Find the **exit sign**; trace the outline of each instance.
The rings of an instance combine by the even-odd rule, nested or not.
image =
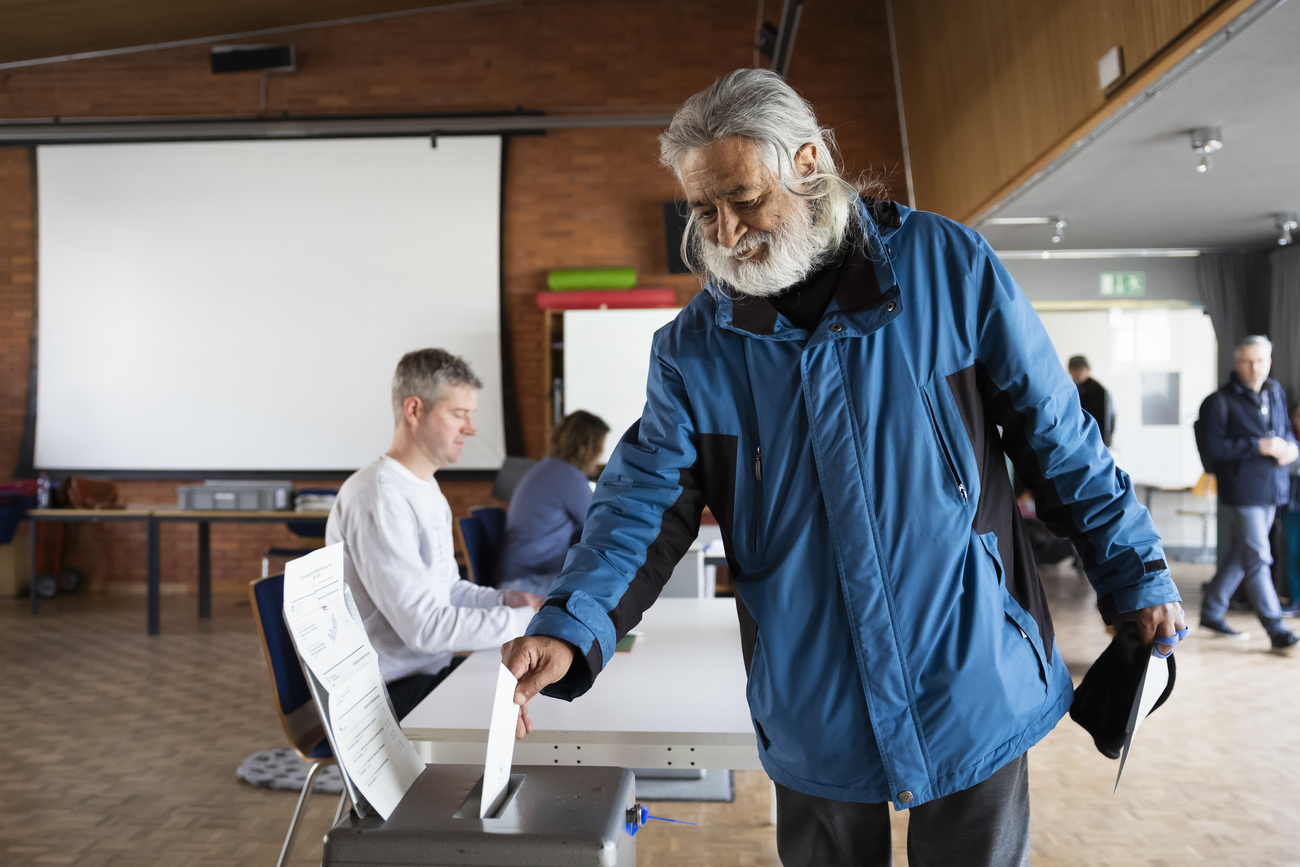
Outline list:
[[[1100,276],[1100,294],[1104,297],[1145,297],[1145,272],[1103,272]]]

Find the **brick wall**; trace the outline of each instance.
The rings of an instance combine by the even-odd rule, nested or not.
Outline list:
[[[288,34],[297,51],[298,72],[268,75],[264,108],[259,74],[211,75],[205,45],[0,72],[0,118],[198,116],[510,110],[517,106],[554,112],[664,113],[729,69],[752,65],[756,4],[748,0],[537,0]],[[631,128],[562,131],[511,140],[507,167],[504,270],[519,406],[527,452],[539,457],[545,449],[542,317],[532,302],[548,268],[617,264],[636,267],[641,285],[673,286],[684,303],[697,289],[692,278],[667,274],[660,203],[674,196],[675,182],[656,163],[656,130]],[[901,190],[901,148],[883,0],[822,0],[804,10],[789,79],[815,105],[823,122],[834,127],[848,167],[882,174]],[[35,252],[29,150],[0,147],[0,473],[17,465],[29,371]],[[139,526],[79,525],[67,531],[66,562],[85,572],[92,587],[140,585],[144,579],[144,532]],[[262,550],[295,538],[281,527],[228,525],[211,531],[214,588],[236,591],[259,570]],[[178,524],[162,530],[163,581],[180,587],[194,586],[196,535],[192,526]],[[488,500],[489,483],[452,481],[443,485],[457,516]],[[175,482],[121,482],[130,503],[173,503]],[[766,16],[775,21],[781,3],[768,0]]]

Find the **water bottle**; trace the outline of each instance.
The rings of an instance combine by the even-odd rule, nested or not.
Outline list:
[[[41,509],[46,509],[50,507],[50,481],[48,475],[43,472],[38,475],[36,496],[37,500],[37,507]]]

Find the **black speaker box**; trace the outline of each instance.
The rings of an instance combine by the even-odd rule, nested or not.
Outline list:
[[[210,56],[211,69],[212,73],[223,73],[253,71],[295,71],[294,45],[234,45],[232,46],[213,46]]]

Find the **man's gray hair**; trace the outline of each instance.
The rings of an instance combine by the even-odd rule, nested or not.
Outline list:
[[[443,397],[448,387],[467,386],[481,390],[483,386],[466,361],[441,349],[428,348],[409,352],[404,355],[397,366],[392,383],[392,401],[395,424],[401,424],[403,403],[408,396],[419,397],[426,412]]]
[[[814,224],[826,228],[831,249],[839,245],[847,234],[854,205],[863,187],[845,178],[837,161],[833,132],[819,125],[812,107],[781,76],[769,70],[747,68],[733,71],[716,80],[714,84],[688,98],[677,111],[669,127],[660,136],[660,162],[680,177],[680,160],[685,153],[735,136],[756,142],[764,153],[765,161],[784,190],[811,203]],[[793,159],[804,144],[816,144],[818,153],[816,172],[800,178]],[[700,267],[690,257],[692,239],[698,229],[694,213],[689,216],[682,246],[682,257],[694,271]]]
[[[1267,336],[1261,335],[1248,335],[1241,339],[1235,348],[1235,351],[1239,351],[1250,346],[1262,346],[1271,358],[1272,350],[1272,343]]]

